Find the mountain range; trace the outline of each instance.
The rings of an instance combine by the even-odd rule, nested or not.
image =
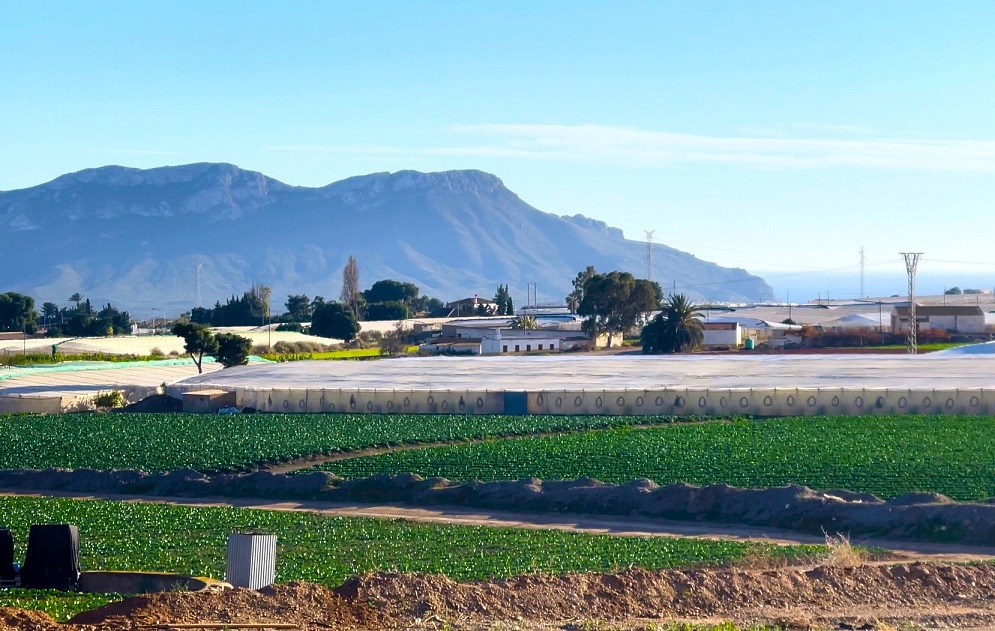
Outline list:
[[[246,290],[254,283],[272,286],[275,305],[296,292],[336,299],[341,289],[341,271],[350,254],[357,257],[362,288],[387,277],[417,284],[423,293],[449,301],[474,295],[491,298],[498,284],[508,284],[517,304],[524,305],[528,285],[535,282],[540,303],[563,300],[577,272],[592,264],[600,271],[626,270],[641,278],[646,275],[646,243],[625,239],[621,230],[585,216],[558,216],[540,211],[520,199],[494,175],[472,170],[426,173],[407,171],[356,176],[318,188],[292,186],[231,164],[203,163],[143,170],[116,166],[82,170],[31,188],[0,192],[0,230],[5,237],[0,258],[0,291],[21,291],[41,300],[66,304],[69,295],[80,291],[96,305],[110,302],[146,318],[145,309],[177,314],[196,305],[198,290],[204,307]],[[659,243],[652,251],[652,278],[668,290],[676,280],[678,290],[702,300],[757,301],[773,298],[772,290],[762,279],[743,270],[722,267]]]

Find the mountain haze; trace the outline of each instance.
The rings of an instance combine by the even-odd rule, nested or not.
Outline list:
[[[196,267],[201,264],[201,297],[205,306],[247,289],[254,282],[272,286],[275,307],[291,292],[337,298],[341,285],[341,270],[350,254],[358,257],[362,288],[383,277],[413,282],[426,294],[449,300],[477,294],[490,298],[498,284],[508,283],[517,304],[523,305],[527,283],[537,283],[540,302],[563,300],[576,273],[591,264],[601,271],[619,269],[645,276],[645,243],[623,239],[622,231],[584,216],[561,217],[539,211],[520,199],[492,174],[470,170],[427,173],[408,171],[357,176],[319,188],[295,187],[233,165],[206,163],[144,170],[111,166],[71,173],[39,186],[0,193],[0,228],[5,237],[0,262],[0,291],[15,290],[62,304],[77,290],[96,303],[112,302],[146,318],[143,308],[178,313],[196,305]],[[762,279],[739,269],[724,268],[658,243],[653,250],[653,278],[669,289],[675,280],[679,291],[710,299],[735,301],[771,299],[772,290]]]

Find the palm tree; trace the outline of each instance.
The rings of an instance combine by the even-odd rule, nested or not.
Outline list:
[[[68,300],[72,302],[76,303],[76,310],[79,311],[80,305],[84,298],[82,294],[78,292],[71,294]]]
[[[522,315],[514,318],[510,323],[511,329],[522,330],[534,330],[538,329],[538,324],[535,316]]]
[[[579,307],[580,301],[577,296],[571,294],[566,297],[566,304],[571,314],[575,314]]]
[[[648,324],[642,329],[641,338],[643,353],[686,353],[700,345],[703,339],[703,330],[698,307],[683,294],[677,294],[671,296],[665,303],[661,312]]]

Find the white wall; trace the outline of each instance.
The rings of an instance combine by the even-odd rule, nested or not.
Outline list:
[[[983,315],[975,316],[930,316],[927,326],[919,328],[938,328],[953,332],[974,333],[985,332],[985,319]]]
[[[945,316],[925,316],[917,315],[920,331],[928,329],[942,329],[950,332],[971,333],[984,333],[986,329],[986,320],[983,314],[977,315]],[[896,332],[907,332],[909,328],[908,318],[898,322],[898,318],[892,314],[892,330]]]
[[[561,337],[548,335],[541,331],[516,331],[513,336],[489,337],[484,338],[481,344],[481,354],[497,354],[505,352],[511,353],[518,352],[561,351]],[[524,332],[531,335],[518,335]],[[503,350],[507,346],[507,351]]]
[[[734,330],[713,330],[707,329],[703,331],[703,345],[708,346],[728,346],[733,347],[741,345],[742,341],[742,332],[740,327],[736,326]]]

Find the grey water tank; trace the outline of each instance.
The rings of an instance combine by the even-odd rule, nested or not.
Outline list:
[[[277,537],[273,535],[233,533],[229,535],[227,543],[227,568],[226,581],[235,587],[240,587],[256,590],[274,583],[275,577],[276,542]]]

